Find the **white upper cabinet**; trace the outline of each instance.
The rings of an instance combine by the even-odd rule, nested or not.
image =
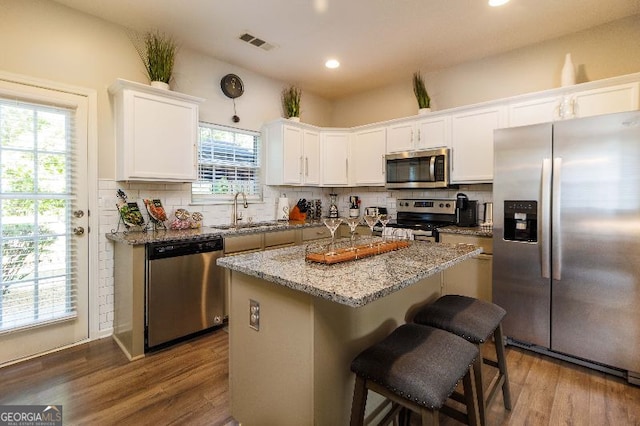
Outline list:
[[[323,186],[348,186],[349,182],[349,152],[350,132],[331,132],[324,132],[321,136],[321,181]]]
[[[351,181],[354,186],[385,186],[385,172],[386,166],[385,162],[386,146],[386,127],[376,127],[363,130],[357,130],[352,139],[350,156],[351,162]]]
[[[636,110],[639,108],[640,93],[640,82],[631,83],[583,91],[575,93],[572,97],[573,116],[578,117],[585,117],[604,114],[622,112]]]
[[[116,145],[116,181],[126,181],[191,182],[197,179],[197,156],[199,103],[202,99],[125,80],[119,79],[109,87],[109,93],[112,95],[115,121]]]
[[[303,132],[303,154],[304,158],[303,169],[303,179],[302,184],[307,185],[320,185],[321,172],[320,165],[321,161],[320,138],[320,133],[317,131],[305,130]]]
[[[416,122],[412,121],[397,123],[388,126],[386,132],[386,153],[394,153],[415,150],[415,140],[417,136]]]
[[[266,155],[266,182],[270,185],[347,186],[385,186],[385,154],[390,153],[425,150],[445,147],[451,149],[451,183],[491,183],[493,176],[493,131],[498,128],[522,126],[566,119],[635,110],[640,109],[640,73],[638,73],[494,101],[395,120],[379,124],[348,129],[325,129],[286,120],[278,120],[265,126],[264,138]]]
[[[313,186],[320,185],[320,132],[295,123],[290,124],[277,121],[266,126],[263,133],[266,155],[266,184],[271,185],[304,185]]]
[[[451,172],[451,183],[477,183],[492,182],[493,174],[493,131],[498,128],[505,127],[507,120],[507,113],[506,106],[500,105],[469,109],[452,115],[452,139]]]
[[[427,118],[420,116],[411,120],[392,124],[387,127],[387,139],[386,143],[387,153],[422,150],[433,148],[450,147],[450,116],[441,114],[436,116]]]
[[[586,90],[579,90],[568,88],[561,89],[565,93],[537,97],[533,96],[526,100],[511,102],[509,106],[509,126],[513,127],[581,117],[636,110],[639,108],[640,94],[640,83],[635,82],[612,85]]]
[[[440,115],[430,118],[420,118],[417,125],[417,141],[416,150],[422,150],[434,148],[451,147],[451,119],[450,115]]]
[[[560,103],[561,101],[557,96],[551,97],[538,98],[514,103],[509,105],[509,127],[515,127],[550,122],[556,120],[556,116],[559,112]]]

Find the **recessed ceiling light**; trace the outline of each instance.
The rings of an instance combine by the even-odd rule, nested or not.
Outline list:
[[[330,59],[326,61],[325,65],[327,68],[334,69],[339,67],[340,65],[339,61],[335,59]]]
[[[495,7],[503,5],[509,2],[509,0],[489,0],[489,2],[488,2],[490,6]]]

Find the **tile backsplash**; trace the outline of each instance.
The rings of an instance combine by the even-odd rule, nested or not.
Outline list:
[[[168,216],[172,218],[176,209],[182,208],[192,212],[200,212],[203,216],[203,226],[226,224],[232,221],[232,207],[230,203],[213,205],[191,204],[191,184],[126,183],[103,179],[99,181],[99,268],[99,333],[108,334],[113,327],[114,297],[114,260],[113,242],[106,239],[106,234],[123,228],[118,228],[119,218],[116,206],[118,199],[115,192],[121,188],[126,194],[129,201],[137,201],[147,221],[146,210],[141,200],[145,198],[161,199]],[[482,204],[492,201],[492,184],[461,185],[459,189],[411,191],[388,190],[376,187],[332,188],[263,186],[263,201],[249,204],[247,209],[241,209],[244,217],[255,222],[275,220],[277,203],[281,194],[286,194],[291,207],[300,199],[322,199],[323,216],[327,215],[330,203],[329,194],[334,193],[338,194],[337,203],[340,216],[348,217],[349,197],[354,194],[361,199],[361,215],[365,207],[374,206],[386,207],[391,215],[395,218],[396,208],[396,199],[401,198],[444,198],[455,199],[457,192],[463,192],[472,200],[478,200],[479,210],[479,219],[482,220]]]

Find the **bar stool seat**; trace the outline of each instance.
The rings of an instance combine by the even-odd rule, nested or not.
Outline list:
[[[363,351],[351,362],[351,370],[357,375],[351,417],[351,426],[363,425],[368,388],[391,400],[395,406],[399,405],[421,414],[423,424],[438,424],[438,415],[440,411],[468,424],[474,425],[478,424],[477,403],[472,365],[479,354],[478,347],[455,335],[436,328],[411,324],[405,324],[393,331],[387,338]],[[443,405],[449,396],[453,393],[457,384],[462,378],[467,411],[463,413]]]
[[[486,342],[493,334],[495,346],[497,361],[484,359],[481,352],[475,363],[474,370],[481,424],[486,425],[486,409],[496,395],[498,388],[502,386],[504,405],[506,409],[511,410],[511,399],[501,323],[506,313],[504,309],[497,305],[470,297],[458,295],[445,295],[418,311],[414,318],[414,323],[426,326],[438,328],[457,335],[478,346]],[[482,364],[486,364],[498,369],[498,377],[490,385],[485,395],[482,382]]]

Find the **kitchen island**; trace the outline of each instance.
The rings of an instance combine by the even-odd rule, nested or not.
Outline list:
[[[363,349],[383,338],[399,325],[409,320],[416,309],[441,295],[441,271],[480,253],[482,249],[474,246],[413,242],[409,247],[356,261],[327,265],[304,261],[306,245],[222,258],[217,261],[219,265],[229,269],[230,279],[230,398],[232,415],[244,425],[348,425],[354,378],[349,368],[351,360]],[[369,409],[381,401],[371,397]]]

